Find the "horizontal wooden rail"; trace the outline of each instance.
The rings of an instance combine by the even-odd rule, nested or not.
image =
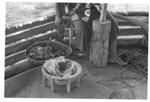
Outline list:
[[[57,38],[57,33],[54,31],[50,31],[52,32],[47,32],[42,34],[38,34],[38,35],[31,37],[27,39],[22,40],[12,44],[6,46],[5,51],[5,56],[11,55],[12,54],[26,49],[31,45],[36,42],[40,41],[47,40],[50,38],[54,38],[52,39],[56,38],[55,39]]]
[[[21,51],[6,57],[5,60],[5,66],[13,65],[13,64],[26,58],[25,54],[25,50]]]
[[[55,32],[50,33],[42,34],[42,36],[30,39],[27,40],[19,43],[15,45],[14,46],[16,47],[11,46],[11,47],[6,48],[5,54],[9,54],[10,55],[6,56],[5,61],[5,66],[8,66],[13,64],[17,62],[26,58],[25,54],[25,50],[31,45],[36,42],[41,41],[49,40],[49,38],[55,38],[56,40],[57,36],[57,33]]]
[[[140,12],[134,11],[136,12],[131,11],[133,12],[130,11],[128,12],[115,12],[117,13],[124,16],[149,16],[149,13],[147,12]]]
[[[133,45],[144,46],[144,44],[143,35],[132,35],[128,36],[117,36],[118,41],[117,44],[119,46],[132,46]]]
[[[5,31],[6,35],[16,32],[30,28],[36,26],[50,22],[54,21],[55,17],[55,15],[51,15],[51,16],[40,18],[38,21],[38,19],[35,21],[28,22],[23,24],[18,24],[18,26],[8,27],[6,29],[6,33]]]
[[[117,18],[116,19],[116,20],[118,24],[118,25],[123,26],[135,26],[135,25],[128,22],[124,20]],[[129,18],[138,20],[143,22],[148,23],[148,17],[143,16],[139,17],[136,17],[132,16],[134,17],[129,17]]]
[[[21,73],[34,68],[40,65],[36,64],[34,64],[29,61],[28,59],[23,59],[25,60],[22,60],[19,62],[10,66],[6,67],[5,72],[5,79],[7,79]]]
[[[7,35],[6,36],[6,44],[12,43],[22,39],[25,39],[32,36],[36,35],[40,33],[45,33],[47,31],[52,30],[56,28],[54,22],[51,22],[37,26],[27,29],[14,33]]]
[[[119,26],[120,33],[118,34],[121,35],[127,35],[125,36],[130,35],[136,35],[140,34],[140,35],[144,34],[144,32],[141,28],[140,26]]]

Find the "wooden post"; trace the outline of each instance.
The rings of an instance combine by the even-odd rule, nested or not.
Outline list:
[[[111,22],[106,20],[107,6],[107,4],[103,4],[102,6],[102,10],[101,15],[99,20],[94,20],[93,23],[93,33],[91,41],[90,57],[90,64],[92,64],[98,67],[101,67],[106,65],[108,57],[108,53],[109,39],[109,35],[111,26]]]

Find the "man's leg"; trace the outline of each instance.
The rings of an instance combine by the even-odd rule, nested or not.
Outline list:
[[[57,37],[58,41],[62,41],[64,37],[64,28],[63,24],[58,24],[57,26],[57,30],[58,34]]]
[[[127,63],[123,61],[118,57],[117,52],[117,35],[119,34],[119,30],[117,26],[114,21],[111,21],[111,30],[109,40],[109,57],[108,58],[109,62],[114,62],[119,64],[122,65],[126,64]]]

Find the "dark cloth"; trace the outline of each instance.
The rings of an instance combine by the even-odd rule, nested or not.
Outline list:
[[[74,46],[75,44],[77,48],[80,49],[81,52],[83,52],[89,49],[90,45],[89,47],[89,43],[91,39],[91,33],[90,28],[87,23],[81,20],[77,20],[73,22],[75,28],[77,32],[77,40],[76,38],[75,42]]]
[[[64,3],[57,3],[55,4],[56,16],[61,17],[65,14],[65,7]]]

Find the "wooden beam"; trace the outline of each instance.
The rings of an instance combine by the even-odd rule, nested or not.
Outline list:
[[[22,73],[26,71],[34,68],[40,65],[36,64],[34,64],[29,61],[28,59],[23,59],[25,60],[22,60],[19,62],[10,66],[6,67],[5,72],[5,79],[7,79],[16,75]]]
[[[144,40],[145,38],[145,44],[148,48],[148,30],[149,26],[148,28],[148,23],[146,23],[140,20],[134,19],[130,19],[132,18],[126,17],[115,13],[113,14],[115,17],[119,17],[118,18],[126,20],[126,21],[131,23],[137,26],[141,26],[142,29],[144,33],[145,37]]]
[[[47,31],[55,29],[56,27],[54,23],[55,22],[51,22],[37,26],[27,29],[14,33],[7,35],[6,36],[6,44],[12,43],[22,39],[25,39],[32,36],[36,35],[40,33],[45,33]]]
[[[142,34],[140,35],[144,34],[144,32],[141,28],[140,26],[119,26],[119,28],[120,32],[118,36],[121,35],[127,35],[125,36],[130,35],[138,35]]]
[[[117,38],[118,40],[117,45],[120,46],[129,46],[133,45],[144,46],[143,40],[143,36],[142,35],[138,35],[137,38],[135,35],[131,35],[129,36],[118,36]]]
[[[143,22],[148,23],[148,17],[146,16],[125,16],[131,19],[135,19]],[[134,25],[135,27],[135,25],[129,22],[128,22],[125,20],[115,17],[118,24],[124,26],[130,26],[128,25],[133,26]]]
[[[7,28],[6,29],[6,35],[9,34],[20,31],[26,29],[36,26],[50,22],[54,21],[55,17],[55,15],[50,15],[52,16],[49,16],[45,18],[42,19],[44,20],[39,19],[38,21],[38,19],[35,21],[28,22],[24,24],[18,24],[17,28],[16,26],[15,26]]]
[[[138,11],[133,12],[129,11],[130,12],[115,12],[117,13],[124,16],[149,16],[149,13],[147,12],[136,12]]]
[[[36,42],[43,41],[44,40],[48,40],[50,38],[57,38],[57,33],[55,32],[49,32],[42,34],[40,36],[40,34],[34,37],[30,37],[29,39],[26,39],[22,41],[17,42],[11,45],[6,46],[5,51],[5,56],[11,55],[12,54],[26,49],[31,45]]]
[[[25,54],[25,50],[21,51],[6,57],[5,60],[5,66],[13,65],[15,63],[26,58]]]

